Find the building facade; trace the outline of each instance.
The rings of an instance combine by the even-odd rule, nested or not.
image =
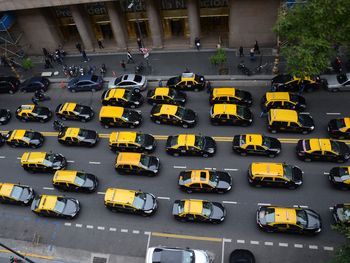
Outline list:
[[[117,50],[124,50],[135,44],[137,37],[141,39],[147,47],[155,49],[167,48],[168,43],[175,42],[184,47],[193,47],[196,36],[200,38],[203,45],[214,47],[217,43],[232,48],[241,46],[252,47],[257,39],[261,46],[276,46],[276,37],[272,30],[277,18],[280,0],[116,0],[112,1],[74,0],[1,0],[0,5],[0,11],[13,14],[16,21],[10,31],[24,32],[22,42],[28,43],[30,54],[41,53],[42,48],[55,49],[60,45],[66,45],[81,42],[86,50],[92,51],[97,47],[98,40],[108,43]]]

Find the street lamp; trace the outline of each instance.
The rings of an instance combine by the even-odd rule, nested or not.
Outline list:
[[[143,39],[142,35],[139,21],[138,16],[138,12],[137,14],[136,9],[135,0],[132,0],[130,4],[128,5],[128,9],[134,8],[133,9],[133,13],[134,11],[137,26],[138,30],[138,32],[141,42],[142,48],[143,46]],[[140,0],[136,0],[138,1]]]

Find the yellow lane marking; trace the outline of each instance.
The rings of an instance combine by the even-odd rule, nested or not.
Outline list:
[[[28,253],[24,253],[20,251],[17,251],[17,252],[26,257],[40,258],[45,259],[51,260],[56,259],[52,256],[47,256],[38,254]],[[4,249],[0,249],[0,252],[3,253],[13,253],[9,251]]]
[[[198,236],[185,235],[175,234],[166,233],[156,232],[151,232],[152,236],[160,237],[173,238],[181,239],[196,240],[204,241],[217,242],[222,242],[223,239],[221,238],[212,237]]]

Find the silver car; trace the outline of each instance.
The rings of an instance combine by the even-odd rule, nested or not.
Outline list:
[[[123,88],[132,89],[136,92],[144,91],[147,87],[147,81],[145,76],[134,74],[125,74],[109,82],[108,87],[109,88],[119,88],[119,87]]]
[[[336,74],[328,75],[322,75],[321,78],[327,81],[325,82],[328,91],[336,92],[341,91],[350,91],[350,73],[345,73],[347,74],[342,74],[334,75]]]
[[[201,250],[193,249],[186,248],[186,249],[182,248],[160,247],[150,247],[147,251],[145,263],[173,262],[180,263],[189,263],[187,262],[196,263],[210,263],[214,261],[214,254],[210,252]]]

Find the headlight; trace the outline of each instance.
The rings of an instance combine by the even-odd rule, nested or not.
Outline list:
[[[135,121],[134,124],[138,125],[140,122],[139,121]]]
[[[313,130],[314,130],[315,126],[311,126],[310,129]]]
[[[135,101],[134,104],[138,105],[139,103],[139,101]]]
[[[144,213],[149,214],[153,212],[153,210],[145,210]]]

